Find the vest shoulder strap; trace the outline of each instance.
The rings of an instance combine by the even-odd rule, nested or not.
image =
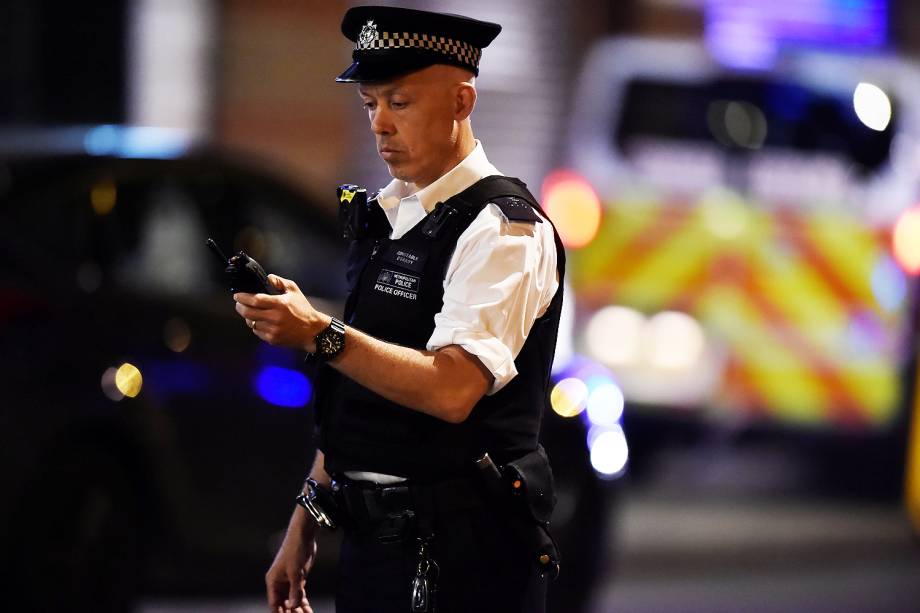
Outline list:
[[[510,220],[531,221],[536,221],[540,218],[533,213],[533,207],[539,206],[534,197],[523,182],[516,178],[499,175],[493,175],[484,178],[458,194],[450,198],[447,202],[460,208],[469,216],[476,216],[487,203],[495,203]]]
[[[532,222],[543,221],[534,212],[534,207],[539,211],[539,206],[522,181],[515,178],[498,175],[491,175],[480,180],[465,190],[436,205],[421,228],[421,233],[430,239],[436,239],[448,228],[458,232],[465,230],[472,221],[488,203],[495,203],[510,221],[519,221]]]

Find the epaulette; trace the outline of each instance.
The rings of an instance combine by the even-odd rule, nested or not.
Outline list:
[[[542,223],[543,219],[537,214],[533,207],[525,200],[516,196],[500,196],[489,200],[498,207],[509,221],[518,222],[527,222],[531,223],[538,222]]]

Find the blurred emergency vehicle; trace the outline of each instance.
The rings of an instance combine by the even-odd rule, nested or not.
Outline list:
[[[565,169],[549,174],[543,185],[543,202],[570,250],[569,290],[574,299],[572,338],[575,359],[565,366],[564,381],[580,380],[589,399],[598,368],[605,371],[626,401],[626,428],[633,451],[658,443],[671,430],[775,433],[824,454],[835,480],[900,489],[908,419],[916,410],[917,294],[920,250],[920,70],[898,58],[815,51],[783,55],[766,71],[735,70],[717,62],[702,41],[627,39],[602,40],[587,56],[574,102]],[[572,384],[556,397],[579,395]]]

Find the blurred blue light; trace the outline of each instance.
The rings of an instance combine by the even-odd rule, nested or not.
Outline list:
[[[259,371],[255,383],[259,395],[268,402],[278,406],[295,408],[306,406],[310,401],[312,394],[312,387],[308,378],[300,371],[274,366],[266,366]]]
[[[84,139],[84,145],[88,154],[97,156],[108,155],[114,155],[119,142],[119,137],[118,128],[113,125],[102,125],[90,130],[86,135]]]
[[[130,126],[100,125],[89,130],[84,139],[84,147],[87,153],[98,156],[113,156],[131,158],[171,159],[183,155],[190,148],[190,139],[183,131],[165,128]]]
[[[614,478],[622,475],[628,462],[629,452],[625,434],[621,427],[615,426],[610,428],[596,427],[591,429],[588,438],[588,443],[590,451],[590,460],[593,468],[604,478]]]
[[[741,68],[763,69],[771,67],[776,61],[780,48],[785,44],[844,50],[878,49],[884,47],[888,37],[888,0],[791,0],[705,0],[706,42],[712,54],[724,64]]]
[[[587,410],[588,418],[594,426],[614,426],[618,424],[623,412],[625,401],[623,393],[616,383],[609,379],[605,381],[599,378],[600,383],[592,389],[589,380],[589,395],[587,403]]]
[[[871,274],[871,287],[876,300],[880,306],[889,312],[895,312],[903,306],[907,295],[907,280],[904,273],[894,260],[887,254],[883,254],[876,262]]]

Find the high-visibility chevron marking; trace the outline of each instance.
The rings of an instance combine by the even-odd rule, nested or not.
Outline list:
[[[817,350],[793,327],[786,324],[773,326],[772,331],[793,349],[801,354],[803,359],[811,365],[816,376],[824,385],[829,395],[830,402],[828,408],[841,424],[855,426],[865,426],[868,420],[862,412],[858,402],[854,401],[853,395],[847,393],[849,385],[845,378],[840,376],[839,369]],[[769,298],[756,275],[748,275],[747,295],[757,307],[767,318],[776,322],[785,322],[782,312]]]
[[[785,236],[793,243],[812,269],[817,271],[829,290],[847,307],[862,305],[878,310],[872,295],[866,292],[868,275],[859,274],[852,276],[850,280],[841,276],[839,269],[841,263],[831,263],[822,251],[816,247],[810,235],[810,230],[803,220],[787,211],[781,211],[777,215],[781,223],[786,228]],[[851,267],[855,262],[848,262]]]
[[[659,246],[667,241],[684,227],[692,217],[692,207],[686,205],[666,207],[660,210],[657,215],[650,215],[648,221],[640,227],[634,230],[634,235],[614,253],[607,249],[603,250],[603,262],[600,267],[592,267],[591,277],[599,277],[617,281],[617,284],[646,258],[654,254]],[[653,230],[648,227],[656,222],[661,224]],[[612,300],[609,295],[606,300]]]
[[[697,310],[727,339],[737,360],[747,367],[745,380],[752,394],[763,399],[762,409],[774,415],[799,422],[816,422],[825,417],[824,408],[828,402],[828,394],[821,382],[816,379],[806,363],[792,349],[773,334],[767,325],[750,325],[754,322],[763,320],[763,315],[749,299],[738,285],[727,283],[713,286],[700,297],[700,303]]]

